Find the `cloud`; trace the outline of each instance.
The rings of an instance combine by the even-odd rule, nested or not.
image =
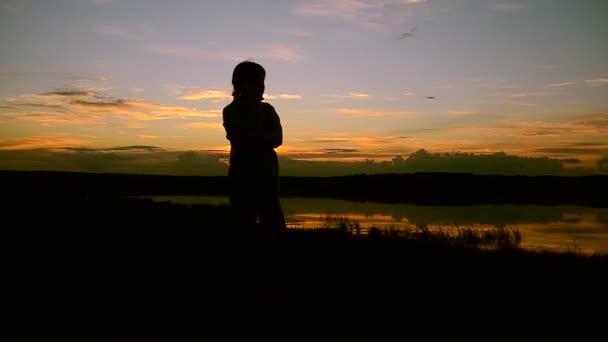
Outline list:
[[[172,95],[179,95],[177,99],[186,100],[211,100],[215,102],[223,100],[230,100],[234,97],[229,93],[222,90],[208,90],[197,92],[189,92],[185,94],[181,94],[181,90],[177,89],[172,91]],[[266,93],[262,96],[267,99],[290,100],[300,99],[304,98],[300,95],[294,94],[279,94],[275,95]]]
[[[369,0],[324,0],[326,1],[308,2],[301,3],[295,8],[295,13],[300,16],[323,17],[338,17],[350,20],[360,19],[365,16],[365,12],[381,9],[389,5],[396,4],[412,5],[425,3],[427,0],[387,0],[383,1]]]
[[[213,56],[213,54],[207,50],[203,49],[176,47],[170,47],[152,46],[148,49],[155,53],[162,55],[166,55],[174,57],[183,58],[209,58]]]
[[[484,80],[477,78],[478,79],[473,79],[472,81],[479,86],[484,88],[505,89],[511,89],[520,88],[520,85],[510,82],[512,81],[504,80]]]
[[[19,10],[25,6],[29,6],[31,1],[27,0],[0,0],[0,10],[5,10],[10,11]]]
[[[545,148],[540,148],[534,149],[535,151],[548,153],[553,154],[592,154],[597,153],[600,151],[598,149],[588,148],[565,147],[564,147],[543,147]]]
[[[608,129],[608,115],[606,114],[600,113],[602,114],[587,114],[580,117],[580,121],[577,122],[578,124],[596,128],[599,129]]]
[[[585,80],[585,83],[590,86],[597,86],[608,85],[608,78],[599,78],[595,79]]]
[[[129,100],[123,99],[115,99],[117,100],[103,101],[94,101],[78,100],[74,100],[70,103],[72,104],[80,106],[100,108],[103,107],[127,107],[131,106],[131,104]]]
[[[570,82],[565,82],[549,84],[548,87],[566,87],[573,86],[578,84],[578,82],[574,81]]]
[[[212,51],[206,49],[187,47],[171,47],[165,46],[153,45],[148,47],[148,50],[156,54],[161,55],[184,59],[214,59],[235,61],[238,62],[255,57],[271,59],[292,62],[301,62],[305,60],[304,56],[300,53],[298,48],[279,45],[271,45],[259,46],[248,52],[242,51],[235,53]]]
[[[530,102],[512,101],[498,101],[498,103],[503,104],[521,106],[538,106],[538,104]]]
[[[352,153],[361,152],[357,149],[351,149],[333,148],[329,148],[327,149],[323,149],[322,151],[329,154],[342,153]]]
[[[296,37],[307,38],[311,38],[316,37],[319,35],[318,34],[313,32],[307,31],[287,30],[280,30],[281,33],[292,36]]]
[[[63,148],[66,150],[78,152],[88,152],[121,151],[145,151],[152,152],[165,151],[165,149],[156,146],[142,145],[134,145],[130,146],[123,146],[107,148],[77,148],[71,147]]]
[[[167,85],[168,93],[168,95],[174,97],[178,97],[182,95],[184,91],[189,90],[189,93],[192,93],[195,89],[199,89],[199,87],[192,86],[176,85]]]
[[[119,0],[88,0],[91,4],[98,5],[106,5],[118,2]]]
[[[332,137],[328,137],[324,138],[317,138],[313,141],[320,143],[332,143],[349,142],[353,140],[348,138]]]
[[[205,91],[190,93],[177,97],[182,100],[225,100],[232,99],[232,95],[226,91],[220,90],[205,90]]]
[[[336,113],[345,115],[351,117],[355,118],[362,117],[376,117],[397,116],[401,116],[414,114],[412,112],[398,111],[391,111],[377,110],[367,109],[345,108],[339,108],[335,110]]]
[[[89,145],[94,139],[94,137],[86,135],[81,135],[62,133],[43,133],[24,138],[10,139],[0,140],[0,150],[21,150],[47,148],[62,148],[68,146],[76,146]]]
[[[477,112],[471,111],[453,110],[448,110],[447,113],[451,115],[474,115],[479,113]]]
[[[529,92],[525,92],[521,93],[502,93],[494,94],[494,96],[508,97],[511,98],[523,98],[537,96],[545,96],[550,95],[549,93]]]
[[[137,35],[130,32],[126,29],[120,25],[116,24],[107,24],[105,25],[99,25],[92,27],[93,31],[99,35],[109,37],[117,37],[125,39],[129,39],[136,40],[141,39],[141,37]]]
[[[356,0],[339,0],[329,1],[330,0],[313,3],[307,2],[298,5],[295,10],[295,14],[302,16],[325,17],[340,17],[344,19],[355,19],[359,16],[361,11],[376,7],[372,4],[364,1]]]
[[[546,122],[542,121],[534,122],[513,122],[506,124],[502,124],[487,126],[470,126],[448,127],[442,129],[447,132],[458,133],[474,134],[478,136],[489,135],[501,137],[518,138],[533,138],[558,137],[563,141],[568,136],[602,137],[606,135],[602,126],[608,124],[608,120],[602,121],[599,119],[584,119],[576,118],[565,122]]]
[[[580,159],[576,158],[564,158],[566,159],[562,159],[560,160],[564,163],[571,164],[579,164],[581,163]]]
[[[117,99],[91,92],[84,92],[80,90],[62,90],[35,94],[24,94],[8,102],[0,108],[0,119],[21,120],[47,126],[53,124],[62,124],[95,125],[106,124],[111,121],[115,124],[120,123],[125,127],[141,127],[141,123],[153,120],[163,120],[181,118],[212,118],[221,116],[221,109],[202,110],[178,106],[169,106],[142,100],[132,99]]]
[[[516,98],[528,97],[535,96],[545,96],[549,94],[545,93],[529,92],[528,92],[524,93],[520,93],[510,94],[509,97]]]
[[[352,92],[348,94],[334,95],[328,95],[329,97],[338,98],[345,98],[362,99],[366,99],[370,97],[370,95],[366,93],[358,92]]]
[[[336,133],[331,136],[321,137],[315,138],[313,142],[318,143],[356,143],[366,145],[380,146],[395,143],[399,143],[405,140],[415,139],[415,138],[403,136],[391,136],[378,138],[376,137],[359,137],[343,134]]]
[[[269,57],[273,59],[291,62],[299,62],[304,60],[304,58],[295,48],[282,46],[272,46],[267,48],[269,51]]]
[[[224,128],[222,123],[220,122],[203,122],[201,123],[192,123],[186,124],[186,127],[190,128],[203,129],[219,129],[223,130]]]
[[[171,47],[155,46],[151,46],[147,49],[155,54],[169,56],[177,58],[190,59],[208,58],[211,59],[220,59],[234,61],[241,61],[245,59],[244,57],[237,56],[230,54],[219,53],[210,51],[205,49],[184,47]]]
[[[263,96],[266,99],[285,99],[287,100],[302,99],[304,98],[300,95],[294,94],[283,94],[273,95],[265,93]]]
[[[104,82],[109,80],[109,78],[100,76],[86,75],[79,75],[72,77],[72,78],[79,81],[88,82]]]
[[[55,91],[43,93],[39,94],[42,96],[63,96],[70,97],[75,96],[73,97],[89,96],[92,94],[91,93],[84,91],[76,90],[72,90],[68,89],[68,90],[59,91]]]
[[[144,134],[139,134],[135,136],[142,139],[156,139],[160,137],[156,135]]]
[[[109,78],[97,75],[86,75],[73,73],[63,72],[50,72],[28,71],[22,71],[20,72],[0,72],[0,78],[8,77],[11,78],[20,78],[43,79],[60,79],[63,81],[69,80],[69,81],[92,82],[104,82],[109,80]]]
[[[401,30],[403,26],[403,22],[409,17],[415,15],[425,15],[425,13],[413,13],[413,10],[416,6],[428,2],[420,0],[321,0],[319,1],[299,2],[294,9],[294,13],[299,16],[324,18],[345,20],[357,25],[387,34],[391,31],[395,32]]]
[[[497,11],[502,12],[513,12],[520,11],[528,7],[526,6],[528,5],[518,2],[505,2],[503,1],[499,2],[495,1],[490,3],[491,8]]]

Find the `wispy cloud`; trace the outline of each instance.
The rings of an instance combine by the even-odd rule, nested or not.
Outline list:
[[[476,84],[477,84],[481,87],[485,88],[506,89],[511,89],[520,88],[520,85],[519,85],[507,80],[491,80],[473,79],[472,81]]]
[[[299,4],[295,10],[295,14],[302,16],[327,17],[340,17],[346,19],[356,19],[360,16],[362,11],[379,6],[368,2],[359,0],[327,0],[314,3],[308,2]]]
[[[174,47],[170,47],[152,46],[148,49],[153,52],[162,55],[166,55],[174,57],[183,58],[193,58],[210,57],[213,55],[209,51],[202,49],[186,48]]]
[[[454,110],[448,110],[447,113],[451,115],[463,115],[461,116],[473,115],[478,114],[478,112],[472,111]]]
[[[292,62],[301,62],[306,60],[303,55],[297,47],[278,45],[265,45],[256,47],[249,50],[243,50],[235,53],[230,52],[210,50],[202,48],[192,47],[181,47],[169,46],[151,45],[147,49],[154,54],[183,59],[210,59],[235,61],[239,62],[251,58],[258,58],[271,59]]]
[[[13,10],[18,10],[25,6],[30,4],[29,0],[23,1],[25,0],[1,0],[0,3],[0,10],[8,10],[12,11]]]
[[[549,87],[567,87],[574,86],[578,84],[578,82],[574,81],[568,81],[570,82],[565,82],[555,83],[547,85]]]
[[[295,7],[294,11],[296,15],[301,16],[327,18],[337,18],[344,20],[369,28],[386,32],[387,26],[401,27],[405,16],[411,15],[409,7],[421,4],[428,2],[425,0],[384,0],[380,1],[374,0],[321,0],[314,2],[301,2]]]
[[[355,143],[375,145],[390,144],[404,141],[405,140],[414,139],[416,138],[402,136],[376,137],[360,137],[343,134],[335,133],[327,136],[315,138],[314,141],[316,143]]]
[[[226,91],[220,90],[204,90],[206,91],[196,92],[190,93],[179,96],[178,98],[182,100],[227,100],[232,99],[232,95]]]
[[[327,95],[328,97],[337,98],[342,98],[361,99],[367,99],[371,96],[369,94],[360,92],[352,92],[347,94]]]
[[[594,79],[590,79],[582,81],[583,82],[572,81],[549,84],[547,87],[557,88],[564,87],[569,87],[578,85],[579,83],[583,84],[587,86],[593,86],[593,87],[597,86],[608,85],[608,78],[596,78]]]
[[[360,150],[351,148],[326,148],[321,150],[325,153],[331,154],[342,153],[353,153],[360,152]]]
[[[106,5],[119,2],[121,0],[86,0],[90,3],[96,5]]]
[[[597,78],[595,79],[585,80],[585,83],[590,86],[597,86],[608,85],[608,78]]]
[[[177,58],[192,59],[204,58],[217,59],[222,59],[234,61],[240,61],[245,59],[244,57],[236,56],[236,55],[213,52],[206,49],[183,47],[150,46],[148,49],[155,54],[169,56]]]
[[[53,96],[70,97],[74,97],[91,96],[92,94],[88,92],[84,91],[67,89],[68,90],[58,90],[39,94],[39,95],[44,96]]]
[[[352,138],[340,137],[320,137],[314,139],[314,142],[321,143],[337,143],[348,142],[352,141]]]
[[[569,121],[557,122],[535,121],[520,121],[502,124],[491,125],[485,126],[481,125],[477,126],[466,126],[445,128],[445,131],[456,133],[474,134],[478,136],[489,135],[504,138],[517,139],[528,138],[526,139],[558,137],[563,140],[569,137],[583,136],[590,137],[599,137],[607,135],[603,131],[601,125],[594,122],[586,122],[577,117]]]
[[[201,122],[199,123],[191,123],[184,125],[188,128],[205,129],[218,129],[223,130],[224,128],[222,123],[220,122]]]
[[[304,98],[300,95],[294,94],[277,94],[279,95],[266,94],[266,93],[262,96],[266,99],[282,99],[289,100],[302,99]]]
[[[490,2],[490,4],[491,8],[497,11],[504,12],[513,12],[520,11],[528,7],[525,3],[517,2],[494,1],[492,1],[494,2]]]
[[[137,40],[142,39],[142,37],[129,31],[125,28],[120,25],[116,24],[107,24],[105,25],[98,25],[93,27],[93,31],[99,35],[109,37],[120,37],[118,38]]]
[[[221,116],[221,109],[203,110],[178,106],[168,106],[143,100],[131,99],[117,99],[91,92],[84,92],[80,90],[60,90],[43,93],[33,94],[24,94],[5,102],[0,111],[0,119],[21,120],[47,126],[52,125],[101,125],[108,124],[111,120],[113,124],[122,123],[122,127],[141,127],[143,122],[181,118],[208,118]]]
[[[427,0],[387,0],[383,1],[369,0],[324,0],[326,1],[309,2],[301,3],[296,7],[295,12],[298,15],[303,16],[326,17],[340,17],[344,19],[361,19],[365,12],[376,9],[376,10],[392,4],[403,4],[408,5],[425,3]]]
[[[291,62],[300,62],[304,60],[303,56],[296,48],[283,46],[271,46],[267,47],[268,51],[268,57],[273,59]]]
[[[518,93],[510,94],[509,97],[516,98],[521,98],[537,96],[543,96],[552,95],[548,93],[530,92],[525,92],[523,93]]]
[[[596,154],[602,150],[595,148],[590,148],[570,147],[544,147],[540,148],[533,149],[539,152],[544,152],[552,154],[566,154],[570,155],[575,154]]]
[[[516,101],[507,100],[503,101],[498,101],[497,103],[510,105],[523,106],[538,106],[538,104],[536,103],[530,102]]]
[[[76,76],[73,76],[72,79],[82,82],[105,82],[111,80],[107,77],[90,75],[80,75]]]
[[[303,31],[286,29],[284,30],[279,30],[279,32],[283,33],[283,34],[295,37],[306,38],[311,38],[316,37],[319,35],[317,33],[309,31]]]
[[[336,113],[347,116],[355,118],[364,117],[377,117],[398,116],[402,116],[414,114],[412,112],[398,111],[375,110],[369,109],[344,108],[340,108],[335,110]]]
[[[177,89],[173,93],[178,99],[185,100],[210,100],[213,102],[217,102],[226,100],[230,100],[233,98],[231,94],[226,91],[222,90],[207,90],[195,92],[187,92],[186,94],[182,94],[181,90]],[[304,98],[300,95],[296,94],[272,94],[264,93],[263,97],[266,99],[281,100],[295,100]]]
[[[172,84],[174,85],[166,85],[166,87],[168,91],[168,95],[176,98],[181,96],[185,93],[183,92],[191,93],[195,90],[201,88],[194,86],[178,85]]]
[[[523,92],[519,93],[498,93],[493,95],[496,96],[512,98],[524,98],[538,96],[544,96],[551,95],[550,93],[532,92]]]
[[[0,140],[0,150],[20,150],[46,148],[60,148],[68,146],[79,146],[90,145],[94,140],[93,136],[62,133],[43,133],[24,138]]]
[[[160,137],[156,135],[144,134],[139,134],[135,136],[142,139],[156,139]]]

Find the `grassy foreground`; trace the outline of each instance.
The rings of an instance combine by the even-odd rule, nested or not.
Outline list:
[[[272,339],[277,340],[417,340],[441,337],[493,340],[500,338],[542,337],[571,335],[578,338],[602,333],[608,301],[607,256],[585,256],[574,253],[529,252],[518,248],[517,232],[504,232],[492,235],[445,236],[423,231],[406,234],[376,230],[364,235],[353,234],[353,222],[334,220],[339,229],[291,230],[281,235],[262,231],[240,231],[228,225],[229,207],[189,206],[113,197],[29,196],[6,198],[2,204],[6,219],[8,279],[14,284],[10,291],[10,331],[17,335],[107,337],[113,340],[175,340],[176,335],[214,340]]]

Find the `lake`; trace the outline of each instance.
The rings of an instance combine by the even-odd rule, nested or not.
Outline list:
[[[474,228],[514,228],[522,232],[522,247],[530,249],[569,250],[576,248],[585,253],[608,253],[608,208],[597,208],[580,206],[500,205],[446,206],[422,206],[403,204],[364,202],[317,198],[282,198],[281,201],[288,225],[291,229],[324,227],[328,216],[346,217],[359,223],[362,228],[377,227],[400,227],[455,228],[459,227]],[[204,204],[220,205],[228,203],[228,197],[196,196],[144,196],[155,201],[168,201],[185,205]]]

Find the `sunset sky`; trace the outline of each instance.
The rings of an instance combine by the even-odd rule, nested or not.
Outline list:
[[[505,153],[521,156],[545,156],[558,159],[577,158],[586,166],[608,156],[608,0],[387,0],[253,1],[69,0],[0,0],[0,150],[82,148],[103,149],[137,145],[155,146],[170,151],[228,150],[228,145],[222,125],[221,109],[231,101],[231,73],[237,62],[251,58],[266,68],[266,100],[276,108],[284,128],[284,145],[278,150],[281,155],[310,160],[386,160],[422,149],[432,152]]]

